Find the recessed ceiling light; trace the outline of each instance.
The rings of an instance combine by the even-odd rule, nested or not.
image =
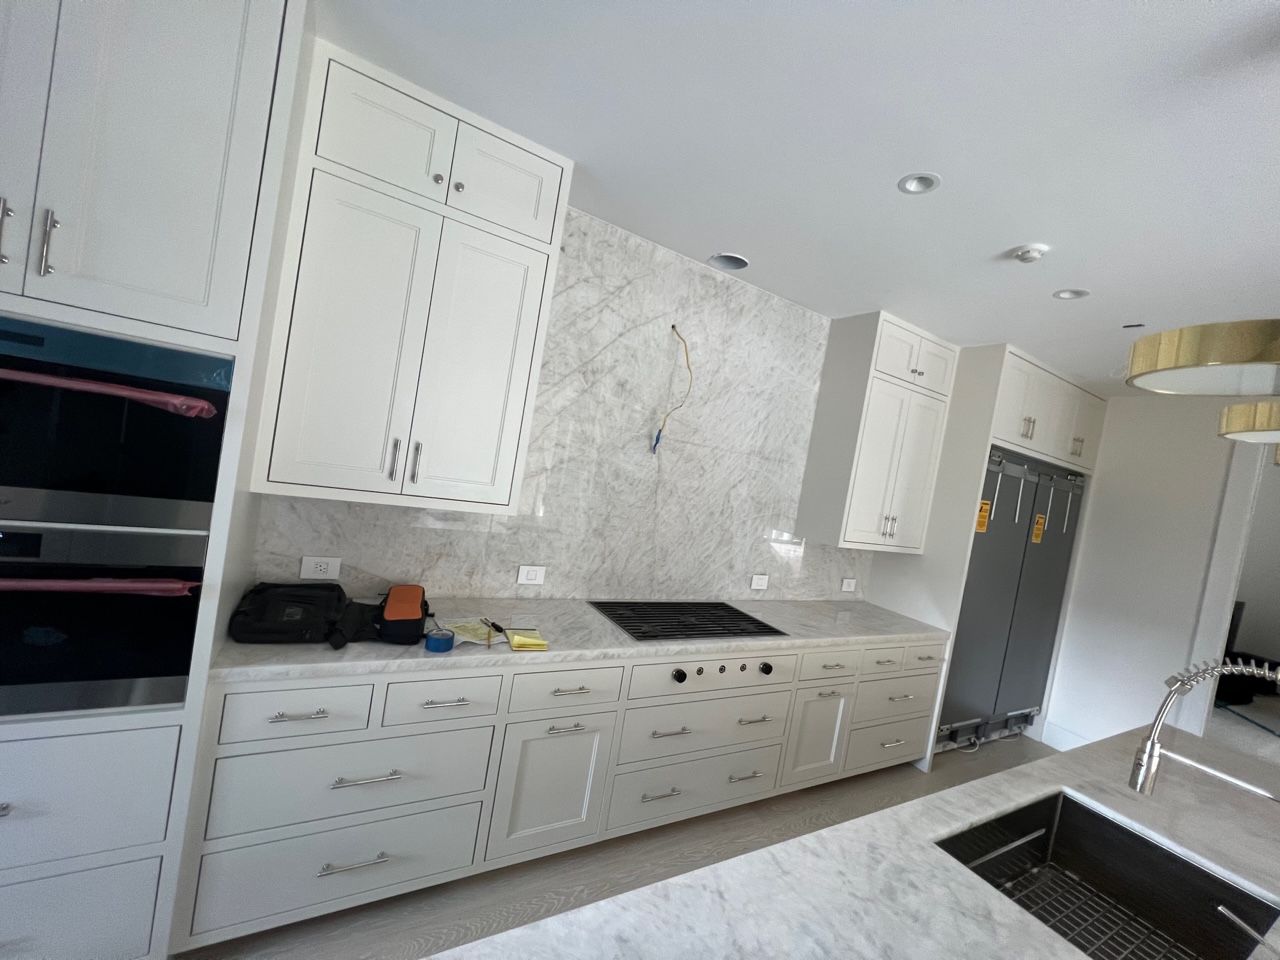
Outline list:
[[[1128,323],[1122,325],[1122,329],[1134,329],[1145,328],[1146,324],[1138,322],[1140,323]]]
[[[1090,296],[1090,291],[1085,289],[1075,288],[1065,288],[1053,292],[1052,296],[1057,299],[1062,300],[1074,300],[1084,298]]]
[[[919,172],[902,177],[897,184],[899,191],[911,195],[923,194],[933,191],[940,185],[941,179],[936,173]]]
[[[727,270],[740,270],[745,268],[750,264],[746,257],[733,253],[718,253],[708,258],[707,262],[711,265],[720,269]]]

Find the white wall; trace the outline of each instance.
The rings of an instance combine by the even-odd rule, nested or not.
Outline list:
[[[1052,747],[1070,748],[1149,723],[1165,688],[1162,680],[1190,662],[1233,446],[1217,437],[1217,421],[1222,399],[1138,396],[1110,399],[1095,477],[1090,487],[1046,715],[1044,738]],[[1249,506],[1233,500],[1230,509],[1234,513]],[[1240,525],[1226,522],[1223,529],[1238,530]]]
[[[1268,463],[1263,472],[1257,495],[1244,566],[1241,576],[1237,597],[1246,604],[1236,649],[1280,660],[1280,467]]]

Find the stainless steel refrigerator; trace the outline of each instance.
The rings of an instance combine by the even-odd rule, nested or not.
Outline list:
[[[974,539],[950,667],[939,733],[967,743],[971,734],[982,740],[989,730],[1035,715],[1043,702],[1078,521],[1083,507],[1085,480],[1081,474],[997,448],[992,448],[977,514]]]

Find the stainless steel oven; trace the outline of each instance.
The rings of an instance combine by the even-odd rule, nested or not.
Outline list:
[[[0,715],[182,702],[189,670],[232,369],[231,360],[141,344],[0,316]]]

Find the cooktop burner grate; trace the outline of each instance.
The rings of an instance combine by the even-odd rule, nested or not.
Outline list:
[[[715,602],[593,601],[589,601],[596,609],[635,639],[640,641],[769,636],[786,636],[784,632],[725,603]]]

